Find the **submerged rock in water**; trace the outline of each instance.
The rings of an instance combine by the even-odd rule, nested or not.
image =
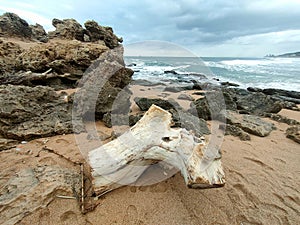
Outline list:
[[[0,87],[0,132],[6,139],[27,140],[40,137],[52,136],[53,135],[84,131],[81,121],[74,119],[72,124],[72,114],[71,112],[72,108],[71,104],[64,101],[63,97],[56,94],[52,88],[39,86],[33,88],[24,86],[2,85]]]

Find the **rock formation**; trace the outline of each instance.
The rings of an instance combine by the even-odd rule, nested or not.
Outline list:
[[[81,79],[79,83],[80,90],[77,91],[74,97],[74,113],[85,116],[86,118],[90,116],[98,118],[102,118],[104,114],[112,112],[116,114],[128,114],[130,106],[130,101],[129,101],[131,93],[126,87],[130,82],[133,71],[125,67],[123,56],[123,47],[120,46],[116,48],[105,52],[95,61]]]
[[[0,183],[1,187],[0,192],[0,200],[1,204],[0,213],[1,214],[0,221],[1,224],[6,225],[15,224],[28,215],[36,210],[47,206],[50,202],[54,200],[56,194],[60,192],[66,194],[72,195],[77,194],[79,196],[81,184],[81,176],[75,171],[70,169],[57,166],[41,166],[34,168],[29,168],[19,171],[6,182],[1,178]]]
[[[77,120],[73,118],[73,124],[72,121],[72,104],[64,101],[64,96],[57,95],[52,88],[38,86],[33,88],[24,86],[2,85],[0,87],[0,133],[5,139],[25,140],[29,140],[34,138],[51,136],[53,135],[84,131],[80,118]]]
[[[34,24],[36,25],[30,25],[30,27],[32,31],[32,38],[37,40],[41,42],[47,43],[48,41],[48,36],[46,32],[43,27],[39,24]]]
[[[131,129],[116,139],[90,152],[88,158],[92,171],[94,190],[99,195],[125,185],[133,184],[151,164],[161,161],[165,162],[180,170],[184,178],[186,185],[191,188],[196,188],[219,187],[225,185],[224,173],[221,164],[221,156],[219,150],[214,151],[208,148],[205,144],[183,128],[170,128],[172,119],[171,114],[159,107],[153,105],[145,114],[143,118],[136,123]]]
[[[113,29],[110,27],[106,27],[100,26],[97,22],[93,21],[86,21],[84,25],[86,29],[87,33],[87,34],[92,42],[100,40],[103,40],[108,47],[112,49],[113,48],[117,47],[119,42],[121,43],[123,42],[123,38],[119,38],[113,33]]]
[[[65,42],[64,41],[47,43],[35,46],[23,51],[23,52],[18,58],[18,64],[17,66],[18,70],[37,72],[44,72],[50,69],[59,74],[69,73],[72,74],[82,75],[85,71],[92,63],[95,60],[104,52],[109,49],[105,46],[93,43],[85,43],[74,40]]]
[[[11,37],[17,37],[22,38],[31,39],[32,35],[32,31],[28,23],[23,19],[22,19],[17,15],[13,13],[5,13],[1,16],[0,17],[0,36]]]
[[[17,44],[12,42],[7,42],[0,40],[0,77],[4,74],[8,73],[12,73],[16,72],[17,68],[16,68],[18,63],[17,58],[22,52],[22,51],[21,47]]]
[[[67,19],[61,20],[54,18],[52,21],[52,25],[57,29],[54,31],[49,32],[49,38],[51,39],[55,38],[71,40],[75,40],[84,41],[84,37],[85,31],[83,27],[74,19]]]

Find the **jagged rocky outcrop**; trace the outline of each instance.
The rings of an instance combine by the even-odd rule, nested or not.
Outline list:
[[[80,41],[84,41],[84,34],[86,33],[84,29],[81,25],[82,24],[78,23],[75,19],[67,19],[61,20],[54,18],[52,21],[52,25],[57,29],[54,31],[49,32],[49,38],[55,38],[72,40],[75,39]]]
[[[105,52],[95,61],[84,75],[80,81],[79,84],[80,89],[76,93],[74,97],[74,114],[83,115],[86,119],[91,116],[101,119],[105,113],[126,114],[129,112],[130,104],[130,98],[131,92],[125,87],[130,83],[133,72],[131,69],[125,67],[123,56],[124,47],[120,46],[116,48]]]
[[[25,20],[20,18],[17,14],[11,13],[4,13],[4,14],[0,16],[0,36],[11,37],[15,37],[31,39],[32,35],[32,31],[29,25]]]
[[[122,38],[118,38],[113,32],[113,28],[99,25],[96,21],[88,21],[84,23],[85,29],[76,20],[72,19],[67,19],[61,20],[57,19],[53,19],[52,24],[57,30],[49,32],[49,38],[51,39],[55,38],[71,40],[78,40],[84,42],[94,42],[103,41],[107,47],[111,49],[115,48],[123,41]]]
[[[36,23],[35,25],[30,25],[30,26],[32,33],[32,38],[37,40],[41,42],[47,43],[49,39],[48,36],[48,35],[44,29],[42,25]]]
[[[0,85],[0,135],[7,139],[22,140],[29,140],[34,138],[50,136],[60,134],[65,134],[75,132],[80,132],[84,131],[80,118],[77,120],[73,118],[72,122],[72,107],[71,103],[66,102],[63,96],[58,95],[52,88],[39,86],[35,87],[18,86],[10,85]]]
[[[119,41],[120,43],[124,42],[122,38],[118,38],[113,32],[113,30],[111,27],[107,27],[101,26],[95,21],[86,21],[84,25],[86,29],[87,33],[87,34],[92,42],[100,40],[103,40],[106,45],[107,46],[112,49],[113,48],[117,47],[119,45]]]

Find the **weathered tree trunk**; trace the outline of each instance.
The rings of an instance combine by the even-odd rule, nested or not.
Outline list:
[[[88,157],[92,172],[93,182],[95,193],[100,194],[115,189],[121,186],[128,185],[134,183],[151,164],[161,161],[163,161],[179,169],[184,179],[187,186],[193,188],[219,187],[225,185],[224,173],[221,164],[219,151],[215,152],[205,147],[207,146],[202,140],[198,139],[185,129],[181,128],[171,128],[172,118],[171,114],[157,106],[152,105],[139,122],[128,131],[116,139],[90,152]]]

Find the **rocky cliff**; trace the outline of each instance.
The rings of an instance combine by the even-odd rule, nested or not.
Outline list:
[[[89,105],[83,105],[77,113],[76,118],[72,117],[72,112],[74,100],[74,96],[69,96],[65,93],[59,95],[54,91],[74,88],[78,88],[79,83],[81,86],[80,95],[82,99],[94,97],[97,103],[96,110],[92,112],[100,120],[104,114],[111,113],[113,103],[119,92],[130,83],[133,71],[125,67],[123,59],[123,47],[118,44],[123,40],[115,35],[112,28],[102,26],[94,21],[87,21],[84,29],[75,19],[53,19],[54,31],[47,33],[40,24],[30,25],[16,14],[10,13],[5,13],[0,18],[0,55],[0,150],[9,148],[9,144],[13,145],[18,141],[61,134],[76,132],[81,132],[85,130],[82,123],[82,118],[91,112]],[[102,80],[105,84],[102,91],[88,92],[95,83]],[[123,98],[127,105],[129,97]],[[83,93],[89,92],[88,97]]]

